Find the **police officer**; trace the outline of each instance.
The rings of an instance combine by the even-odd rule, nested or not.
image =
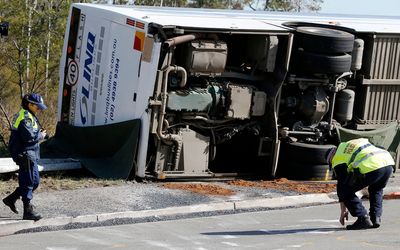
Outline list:
[[[348,218],[348,212],[357,219],[353,224],[346,227],[349,230],[357,230],[371,228],[378,228],[381,222],[383,195],[383,190],[387,183],[393,171],[394,161],[389,152],[373,145],[367,139],[361,138],[342,143],[336,148],[332,149],[327,156],[327,160],[335,172],[337,179],[337,193],[340,204],[340,217],[339,221],[343,226]],[[368,214],[361,201],[357,196],[356,192],[368,186],[370,207],[369,214]]]
[[[18,113],[16,114],[12,123],[10,140],[9,143],[9,149],[13,159],[19,167],[19,185],[13,193],[3,199],[4,204],[10,207],[10,208],[14,213],[18,213],[16,206],[16,202],[21,196],[22,198],[24,211],[23,214],[23,219],[36,221],[42,218],[39,214],[35,212],[31,203],[30,203],[33,197],[33,191],[39,186],[40,178],[38,168],[38,160],[40,157],[40,152],[39,142],[46,138],[46,131],[42,130],[39,122],[36,116],[38,112],[47,108],[43,101],[43,99],[38,93],[32,93],[24,96],[22,100],[22,107]]]

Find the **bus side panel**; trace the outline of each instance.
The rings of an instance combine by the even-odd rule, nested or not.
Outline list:
[[[134,45],[135,29],[112,22],[111,25],[107,50],[108,56],[102,66],[104,67],[104,73],[101,77],[101,86],[99,96],[97,99],[99,103],[96,113],[96,119],[94,125],[98,125],[107,124],[129,120],[135,118],[139,118],[135,114],[137,104],[135,96],[138,88],[139,68],[141,55],[140,51],[133,50]]]
[[[65,50],[64,63],[65,75],[60,84],[64,87],[60,90],[61,108],[61,121],[77,126],[96,126],[124,121],[140,117],[147,105],[149,93],[149,89],[153,90],[157,64],[156,59],[145,62],[141,61],[144,48],[145,34],[144,29],[140,29],[127,25],[111,22],[88,11],[88,14],[80,13],[79,18],[79,25],[75,22],[71,23],[68,41]],[[144,88],[146,93],[138,93],[139,77],[147,84]],[[138,104],[141,110],[136,111]],[[74,16],[74,9],[71,14]]]

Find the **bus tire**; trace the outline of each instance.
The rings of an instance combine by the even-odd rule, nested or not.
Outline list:
[[[335,55],[321,54],[310,52],[303,51],[299,50],[294,53],[294,59],[291,66],[291,71],[297,72],[320,73],[337,74],[346,72],[350,71],[352,59],[349,54],[343,54]]]
[[[298,47],[310,52],[329,54],[345,53],[352,52],[354,45],[354,35],[350,33],[340,30],[317,27],[304,26],[296,28],[296,42]]]
[[[294,162],[306,163],[315,164],[327,164],[326,157],[328,151],[335,146],[330,144],[326,145],[320,145],[310,144],[298,142],[292,142],[290,143],[286,143],[282,144],[282,154],[285,154],[284,158],[289,159]]]
[[[296,180],[313,180],[320,181],[331,180],[332,178],[332,171],[329,170],[329,168],[328,164],[313,164],[297,162],[293,162],[291,163],[286,165],[285,174],[287,176],[282,176],[289,179]]]

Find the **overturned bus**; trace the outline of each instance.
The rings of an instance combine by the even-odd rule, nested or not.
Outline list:
[[[379,128],[383,125],[390,128],[388,134],[378,136],[385,145],[394,146],[392,142],[385,142],[386,137],[396,138],[397,122],[400,117],[400,21],[393,18],[298,15],[279,13],[172,8],[138,7],[86,4],[73,4],[70,11],[60,67],[59,112],[58,137],[73,144],[68,148],[81,149],[83,163],[96,172],[96,164],[103,163],[101,173],[113,172],[114,162],[128,157],[118,174],[110,176],[120,178],[154,176],[158,178],[207,177],[240,175],[285,176],[292,178],[330,178],[324,154],[340,140],[339,131],[377,134],[368,130]],[[114,138],[123,142],[115,146]],[[113,153],[107,152],[107,148],[115,149]],[[132,128],[125,124],[133,121]],[[111,135],[122,131],[126,134]],[[136,133],[125,133],[132,130]]]

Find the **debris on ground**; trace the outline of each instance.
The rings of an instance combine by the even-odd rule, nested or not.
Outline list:
[[[215,195],[228,196],[233,195],[236,193],[234,191],[223,187],[219,185],[212,184],[192,183],[166,183],[162,185],[162,187],[172,189],[176,189],[194,192],[194,193],[198,193],[208,195]]]
[[[400,199],[400,192],[393,192],[385,195],[384,196],[383,198],[387,200],[394,199]]]
[[[330,193],[336,191],[336,184],[332,183],[312,182],[299,181],[295,181],[289,180],[285,178],[280,178],[280,179],[268,181],[256,181],[238,180],[234,180],[226,182],[227,185],[236,186],[255,188],[270,189],[295,192],[302,193]],[[219,185],[212,184],[188,183],[166,183],[161,186],[165,188],[184,190],[207,195],[220,195],[227,196],[235,194],[234,191]]]
[[[249,187],[253,187],[271,189],[286,191],[290,191],[302,193],[330,193],[336,191],[336,184],[332,183],[297,181],[289,180],[285,178],[275,179],[277,180],[265,181],[257,181],[235,180],[227,182],[227,184],[236,186]]]

